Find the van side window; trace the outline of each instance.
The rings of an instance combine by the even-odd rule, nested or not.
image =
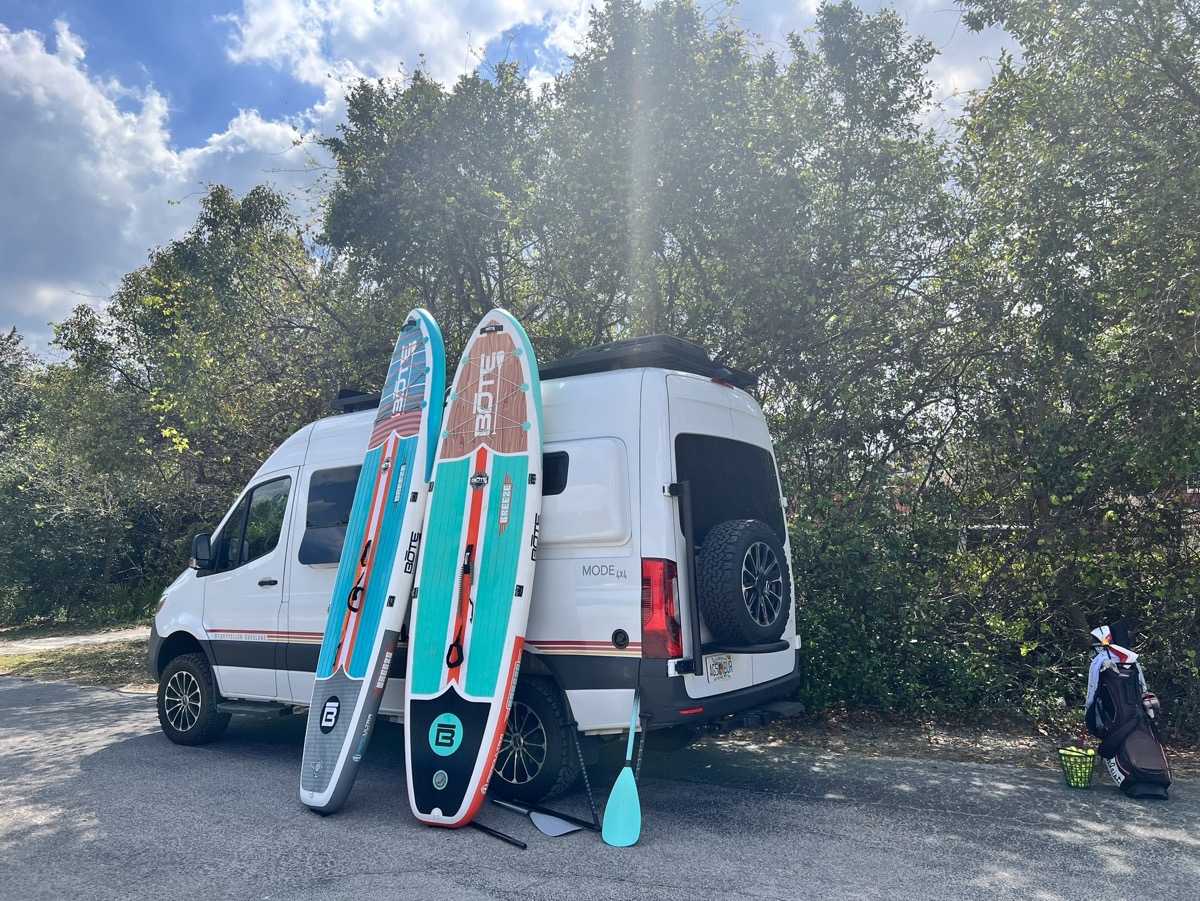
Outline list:
[[[675,445],[678,480],[692,482],[693,522],[696,542],[701,543],[711,528],[721,522],[734,519],[757,519],[766,524],[782,541],[786,533],[779,484],[771,455],[763,448],[727,438],[695,434],[681,434],[676,437]]]
[[[340,559],[361,466],[349,466],[313,472],[311,476],[308,495],[305,530],[298,552],[298,562],[305,565],[337,564]]]
[[[565,490],[567,483],[569,464],[569,455],[565,452],[551,452],[543,455],[543,496],[549,496],[561,494]]]
[[[256,487],[238,503],[221,533],[214,541],[214,571],[220,572],[237,568],[272,552],[279,543],[291,482],[291,477],[282,477]]]

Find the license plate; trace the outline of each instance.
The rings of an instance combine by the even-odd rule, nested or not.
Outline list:
[[[705,657],[705,665],[708,682],[712,683],[724,681],[731,679],[733,674],[733,657],[728,654],[716,654]]]

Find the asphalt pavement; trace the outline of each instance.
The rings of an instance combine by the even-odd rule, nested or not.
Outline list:
[[[1068,789],[1055,771],[972,764],[861,757],[807,748],[762,747],[748,741],[708,740],[678,752],[645,753],[640,787],[644,826],[637,846],[609,848],[591,831],[553,838],[540,834],[527,818],[487,804],[479,819],[528,843],[522,851],[477,831],[429,829],[410,817],[405,793],[401,727],[381,723],[345,808],[325,818],[300,805],[298,791],[304,724],[300,716],[272,722],[237,717],[222,740],[200,748],[175,747],[158,731],[153,696],[0,676],[0,899],[38,899],[436,899],[887,899],[1194,900],[1200,883],[1200,793],[1193,782],[1176,782],[1168,802],[1133,802],[1099,775],[1091,790]],[[624,742],[591,770],[600,806],[621,765]],[[556,802],[563,811],[588,817],[587,797],[580,791]]]

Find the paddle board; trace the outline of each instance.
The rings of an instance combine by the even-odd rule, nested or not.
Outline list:
[[[445,375],[443,339],[435,322],[425,310],[411,312],[396,342],[354,497],[317,668],[304,745],[300,793],[302,802],[320,813],[330,814],[342,806],[351,788],[377,716],[411,593],[420,543],[436,438],[441,429]]]
[[[470,823],[483,800],[512,703],[531,597],[541,502],[541,401],[537,367],[528,337],[517,321],[504,310],[488,312],[469,339],[453,381],[438,446],[411,615],[405,710],[406,763],[410,805],[418,821],[455,828]]]

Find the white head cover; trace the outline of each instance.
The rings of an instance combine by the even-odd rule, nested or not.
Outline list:
[[[1098,683],[1099,672],[1107,665],[1133,664],[1137,670],[1142,690],[1145,691],[1144,675],[1135,652],[1113,643],[1109,626],[1105,625],[1091,631],[1098,642],[1096,655],[1093,659],[1089,671],[1088,687],[1085,708],[1090,707],[1095,696]]]
[[[1091,630],[1091,634],[1098,640],[1097,654],[1107,651],[1118,663],[1135,663],[1139,656],[1131,650],[1116,644],[1112,642],[1111,630],[1108,624]]]

